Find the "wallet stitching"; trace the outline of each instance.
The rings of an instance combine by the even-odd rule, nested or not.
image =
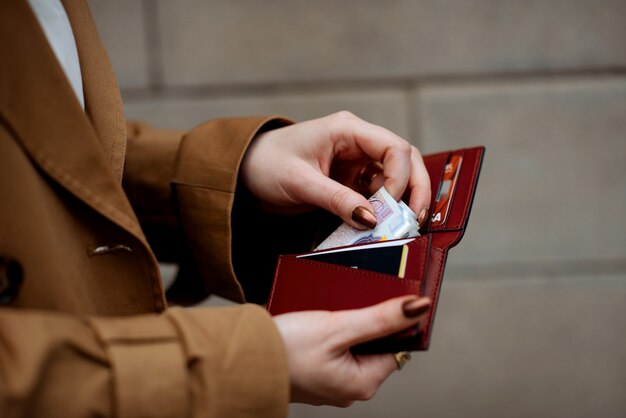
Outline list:
[[[470,187],[466,195],[466,199],[463,207],[463,211],[464,215],[461,220],[458,224],[452,227],[461,228],[463,223],[466,218],[468,213],[468,209],[473,193],[473,189],[475,188],[475,184],[477,173],[477,167],[478,169],[480,158],[475,158],[470,181]]]
[[[428,245],[430,241],[427,237],[425,240],[420,240],[416,241],[419,242],[421,247],[425,247],[420,249],[419,249],[421,256],[419,262],[422,267],[419,272],[420,272],[419,282],[420,280],[420,283],[424,276],[426,264],[426,257],[427,253]]]
[[[435,301],[435,296],[438,290],[440,290],[441,283],[443,278],[441,274],[445,259],[445,251],[438,248],[432,248],[439,256],[439,260],[435,277],[436,277],[436,281],[434,285],[430,294],[428,295],[431,299],[432,306],[429,312],[427,322],[427,328],[428,332],[424,333],[424,337],[422,339],[422,344],[426,344],[427,341],[430,337],[430,333],[434,316],[434,312],[436,308],[437,299]]]
[[[410,246],[415,245],[420,253],[420,258],[418,261],[422,267],[422,268],[417,270],[419,275],[418,280],[412,280],[414,281],[421,282],[423,279],[425,274],[426,264],[427,251],[430,243],[430,241],[426,235],[420,237],[411,243],[407,244]],[[420,240],[421,237],[425,238]],[[406,279],[399,279],[402,280],[408,280]]]

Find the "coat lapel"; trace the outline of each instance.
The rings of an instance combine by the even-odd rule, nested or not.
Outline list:
[[[103,149],[112,168],[121,182],[124,164],[126,144],[126,126],[121,97],[111,64],[98,34],[86,2],[79,0],[62,0],[72,27],[76,42],[83,81],[86,111],[100,140]]]
[[[118,181],[119,173],[116,163],[111,164],[111,154],[106,152],[111,146],[101,146],[98,134],[83,111],[67,79],[26,1],[0,1],[0,118],[13,132],[35,164],[56,182],[98,212],[134,235],[145,244],[145,239],[132,209]],[[110,135],[117,139],[106,139],[112,143],[119,141],[119,127],[116,122],[111,124],[111,128],[102,128],[106,138]],[[99,95],[96,90],[88,89],[94,93],[86,94],[87,103],[92,103]],[[90,79],[88,85],[97,81]],[[98,115],[97,120],[105,120]]]

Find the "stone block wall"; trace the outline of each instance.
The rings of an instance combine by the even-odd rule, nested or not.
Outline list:
[[[345,109],[403,135],[425,153],[480,144],[487,145],[487,154],[469,228],[459,248],[452,249],[430,352],[416,354],[409,367],[393,376],[374,399],[346,410],[292,405],[290,417],[626,417],[626,83],[626,2],[622,0],[466,0],[380,0],[312,1],[142,0],[90,0],[92,11],[117,73],[129,118],[139,118],[163,127],[189,128],[207,119],[233,115],[280,114],[302,121]]]

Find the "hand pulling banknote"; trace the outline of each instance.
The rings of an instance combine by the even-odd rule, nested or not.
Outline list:
[[[396,202],[389,194],[383,186],[379,190],[368,199],[374,209],[377,220],[377,224],[375,228],[371,230],[358,230],[345,223],[338,228],[319,245],[315,250],[321,250],[343,246],[410,237],[419,236],[419,227],[416,214],[402,201]]]

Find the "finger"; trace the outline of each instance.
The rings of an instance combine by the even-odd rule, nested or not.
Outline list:
[[[334,313],[338,322],[339,336],[338,344],[340,348],[346,348],[361,343],[397,333],[417,324],[420,320],[430,309],[430,298],[418,298],[414,296],[407,296],[392,299],[370,307],[356,310],[338,311]]]
[[[407,186],[411,170],[411,158],[412,148],[408,142],[386,129],[364,121],[353,115],[342,113],[339,118],[341,123],[337,124],[335,139],[338,143],[353,141],[347,145],[357,146],[373,160],[382,162],[384,168],[385,186],[390,195],[399,200]]]
[[[370,193],[373,194],[381,188],[384,184],[385,180],[384,175],[380,174],[382,175],[376,176],[373,178],[369,188]]]
[[[321,207],[333,213],[342,218],[345,222],[354,227],[360,229],[373,228],[376,224],[376,218],[374,209],[365,197],[359,193],[339,183],[315,170],[306,170],[297,181],[300,185],[294,189],[295,197],[300,201]]]
[[[413,151],[411,157],[411,173],[408,184],[407,190],[409,194],[409,206],[418,216],[418,221],[421,227],[427,219],[431,198],[431,185],[428,172],[426,169],[421,155],[417,148],[413,147]]]
[[[397,370],[397,363],[392,354],[369,354],[367,355],[356,355],[355,359],[359,367],[359,378],[362,388],[361,394],[357,396],[358,400],[370,400],[387,378]]]
[[[371,196],[382,187],[385,179],[383,173],[383,168],[381,163],[377,161],[373,161],[367,157],[356,160],[340,161],[334,162],[330,172],[329,177],[367,197]]]
[[[365,190],[367,195],[373,194],[381,188],[384,185],[383,164],[377,161],[370,161],[361,168],[357,176],[357,182],[362,189]]]
[[[357,354],[355,358],[363,372],[373,377],[378,377],[382,383],[386,378],[398,369],[398,364],[395,359],[393,354]]]
[[[362,175],[368,165],[372,163],[372,160],[365,156],[358,159],[343,160],[336,158],[332,163],[328,176],[341,184],[354,190],[368,198],[371,194],[369,188],[366,182],[369,178]],[[382,169],[381,171],[381,178],[382,176]]]

